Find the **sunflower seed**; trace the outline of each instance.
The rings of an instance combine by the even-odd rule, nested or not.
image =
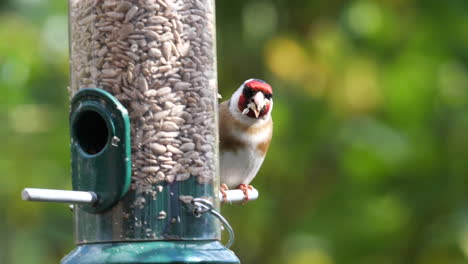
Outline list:
[[[162,153],[166,152],[166,147],[163,145],[157,143],[153,143],[148,146],[152,149],[152,150],[158,154],[162,154]]]
[[[164,122],[162,126],[162,130],[165,131],[169,132],[171,131],[175,131],[179,130],[179,129],[178,125],[173,122],[169,121],[165,121],[167,122]]]
[[[106,15],[112,18],[120,20],[119,19],[125,18],[123,17],[126,16],[122,13],[118,12],[107,12]]]
[[[188,173],[180,173],[182,174],[177,174],[176,177],[176,181],[184,181],[190,178],[190,174]]]
[[[125,16],[125,18],[124,23],[128,23],[136,14],[138,11],[138,7],[136,6],[132,6],[127,12]]]
[[[167,213],[164,211],[160,211],[158,215],[158,219],[162,220],[166,218],[167,217]]]
[[[147,167],[142,167],[141,170],[143,172],[150,173],[154,173],[159,171],[159,167],[155,166],[145,166]]]
[[[193,143],[186,143],[182,145],[181,144],[180,149],[181,151],[186,152],[191,151],[195,149],[195,144]]]
[[[183,152],[179,149],[171,145],[167,145],[167,150],[174,154],[183,154]]]

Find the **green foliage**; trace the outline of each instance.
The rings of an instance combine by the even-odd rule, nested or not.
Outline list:
[[[227,99],[245,78],[257,77],[268,80],[275,89],[274,137],[267,159],[253,185],[260,191],[261,199],[243,206],[223,206],[223,214],[231,221],[238,239],[233,249],[244,263],[297,263],[301,264],[366,263],[400,263],[451,264],[468,262],[468,182],[468,102],[468,29],[467,2],[462,0],[437,1],[433,0],[273,1],[253,0],[249,1],[217,1],[218,55],[220,93]],[[3,140],[0,149],[0,263],[56,263],[73,248],[72,217],[65,205],[29,203],[20,200],[20,190],[27,186],[70,189],[68,107],[67,5],[65,0],[33,1],[18,0],[0,2],[0,135]]]

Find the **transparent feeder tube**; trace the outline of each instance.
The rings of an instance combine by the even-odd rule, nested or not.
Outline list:
[[[132,177],[131,192],[113,208],[101,214],[87,213],[78,206],[75,211],[75,228],[78,243],[110,241],[192,239],[220,239],[219,225],[210,217],[196,218],[186,207],[191,197],[209,199],[219,210],[218,185],[217,91],[214,0],[69,0],[71,79],[70,91],[72,96],[79,90],[85,88],[99,88],[108,91],[127,108],[131,121],[132,163]]]

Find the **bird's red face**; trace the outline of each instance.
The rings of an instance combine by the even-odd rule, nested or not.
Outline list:
[[[272,93],[273,95],[272,87],[264,81],[257,79],[250,79],[243,84],[243,88],[238,101],[238,107],[240,112],[245,115],[252,118],[260,118],[266,115],[270,110],[272,102]]]

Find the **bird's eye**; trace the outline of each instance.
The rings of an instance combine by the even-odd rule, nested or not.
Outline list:
[[[253,96],[253,92],[252,89],[246,86],[245,86],[243,90],[243,93],[246,98],[251,98]]]
[[[265,96],[264,94],[265,98],[270,100],[272,98],[272,94],[265,94]]]

